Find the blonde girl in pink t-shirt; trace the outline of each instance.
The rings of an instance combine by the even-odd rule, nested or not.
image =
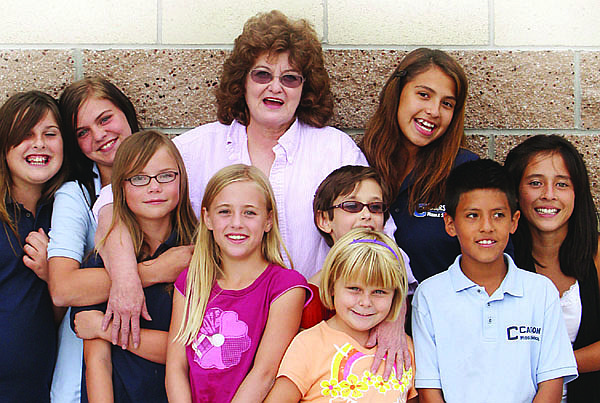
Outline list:
[[[169,402],[258,402],[263,400],[272,384],[284,352],[299,328],[302,309],[306,298],[307,282],[301,274],[283,267],[282,242],[278,227],[277,213],[273,193],[266,177],[257,167],[237,164],[222,169],[213,176],[207,185],[202,203],[202,216],[189,269],[182,272],[175,285],[167,358],[166,388]]]

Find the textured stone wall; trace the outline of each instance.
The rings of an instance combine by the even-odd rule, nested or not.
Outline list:
[[[453,55],[467,71],[470,86],[466,118],[469,148],[481,155],[502,161],[509,149],[530,135],[557,133],[574,142],[587,161],[596,198],[600,200],[599,168],[600,104],[600,8],[598,0],[528,0],[462,0],[455,2],[436,0],[306,0],[292,3],[280,0],[229,0],[225,2],[202,0],[133,0],[125,2],[114,0],[94,0],[41,2],[37,0],[5,0],[0,16],[0,102],[19,90],[38,89],[57,95],[71,82],[87,75],[100,74],[114,81],[134,102],[145,127],[157,127],[171,134],[178,134],[197,125],[215,120],[214,89],[217,85],[221,66],[245,20],[256,12],[279,8],[290,16],[310,19],[322,40],[336,102],[335,115],[331,124],[359,138],[368,119],[375,109],[379,92],[388,75],[407,51],[422,46],[441,48]]]

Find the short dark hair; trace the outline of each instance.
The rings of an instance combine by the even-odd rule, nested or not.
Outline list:
[[[467,162],[458,166],[451,171],[446,184],[445,201],[445,213],[454,218],[461,195],[470,191],[482,189],[492,189],[501,191],[506,195],[512,216],[518,209],[515,188],[512,181],[505,168],[495,161],[488,159],[480,159]]]
[[[361,182],[368,179],[372,179],[382,188],[382,200],[388,207],[390,202],[390,193],[387,186],[384,185],[380,176],[374,168],[366,166],[347,165],[336,169],[329,174],[321,183],[317,189],[313,201],[313,213],[315,225],[325,240],[328,246],[332,246],[334,242],[330,234],[326,233],[319,228],[317,224],[317,218],[319,213],[327,211],[330,221],[334,216],[334,209],[328,209],[332,206],[336,198],[347,195],[353,192],[357,185]],[[386,210],[384,214],[384,222],[388,219],[390,211]]]

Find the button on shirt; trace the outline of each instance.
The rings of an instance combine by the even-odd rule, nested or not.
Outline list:
[[[460,255],[448,270],[426,280],[418,287],[413,300],[413,333],[417,366],[415,384],[417,388],[441,388],[446,402],[531,402],[537,391],[537,386],[540,382],[561,377],[567,382],[575,378],[577,373],[575,360],[561,314],[557,290],[547,278],[517,268],[509,256],[505,254],[508,270],[503,282],[491,296],[481,287],[464,275],[459,266]]]
[[[366,159],[360,150],[348,135],[332,127],[315,128],[296,120],[292,125],[279,139],[273,150],[275,157],[269,176],[277,204],[280,232],[294,264],[294,268],[308,278],[320,270],[329,248],[315,227],[313,219],[312,202],[317,187],[326,176],[335,169],[344,165],[367,165]],[[229,126],[215,122],[198,127],[175,138],[174,142],[182,155],[189,178],[190,197],[195,214],[200,217],[202,199],[208,180],[221,168],[237,163],[252,164],[248,150],[248,141],[245,127],[234,120]],[[289,266],[289,262],[284,255],[285,263]]]

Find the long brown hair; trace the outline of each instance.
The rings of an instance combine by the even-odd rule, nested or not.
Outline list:
[[[76,180],[87,190],[91,200],[90,209],[94,202],[96,197],[94,182],[93,162],[85,156],[79,147],[77,140],[78,113],[81,106],[90,98],[105,99],[114,104],[126,117],[132,133],[140,131],[140,127],[134,106],[129,99],[122,91],[109,81],[101,77],[87,77],[71,84],[62,93],[59,100],[60,109],[63,121],[63,138],[65,146],[65,152],[68,157],[64,161],[69,167],[70,174],[68,180]]]
[[[135,133],[124,140],[117,151],[114,161],[112,174],[113,206],[113,219],[107,235],[95,247],[100,248],[118,221],[122,222],[127,227],[132,239],[136,255],[138,259],[144,258],[144,235],[135,215],[127,205],[124,189],[125,179],[141,172],[158,150],[164,147],[171,156],[175,159],[179,173],[179,202],[171,213],[171,224],[178,236],[177,245],[191,245],[197,222],[196,217],[192,209],[188,189],[188,180],[183,161],[177,149],[167,136],[155,130],[148,130]]]
[[[47,113],[51,113],[57,124],[61,127],[61,118],[56,100],[49,95],[39,91],[30,91],[14,94],[0,108],[0,221],[6,224],[17,234],[16,223],[12,220],[7,208],[7,199],[10,199],[12,181],[6,157],[9,150],[18,145],[27,138],[31,131]],[[64,163],[58,172],[44,186],[40,200],[46,200],[53,196],[56,191],[64,181],[66,175]]]
[[[456,102],[451,123],[444,134],[434,141],[418,150],[414,167],[412,171],[413,182],[409,195],[409,209],[414,212],[422,202],[430,209],[443,203],[445,182],[460,148],[466,141],[464,133],[464,110],[468,87],[467,78],[462,68],[452,57],[440,50],[424,48],[419,48],[406,55],[384,85],[380,95],[378,108],[368,124],[361,146],[370,165],[377,169],[384,181],[390,188],[394,197],[398,194],[401,184],[401,176],[405,173],[407,161],[407,151],[401,140],[404,135],[400,129],[397,116],[400,96],[405,85],[418,75],[433,67],[437,67],[454,80],[456,87]]]

